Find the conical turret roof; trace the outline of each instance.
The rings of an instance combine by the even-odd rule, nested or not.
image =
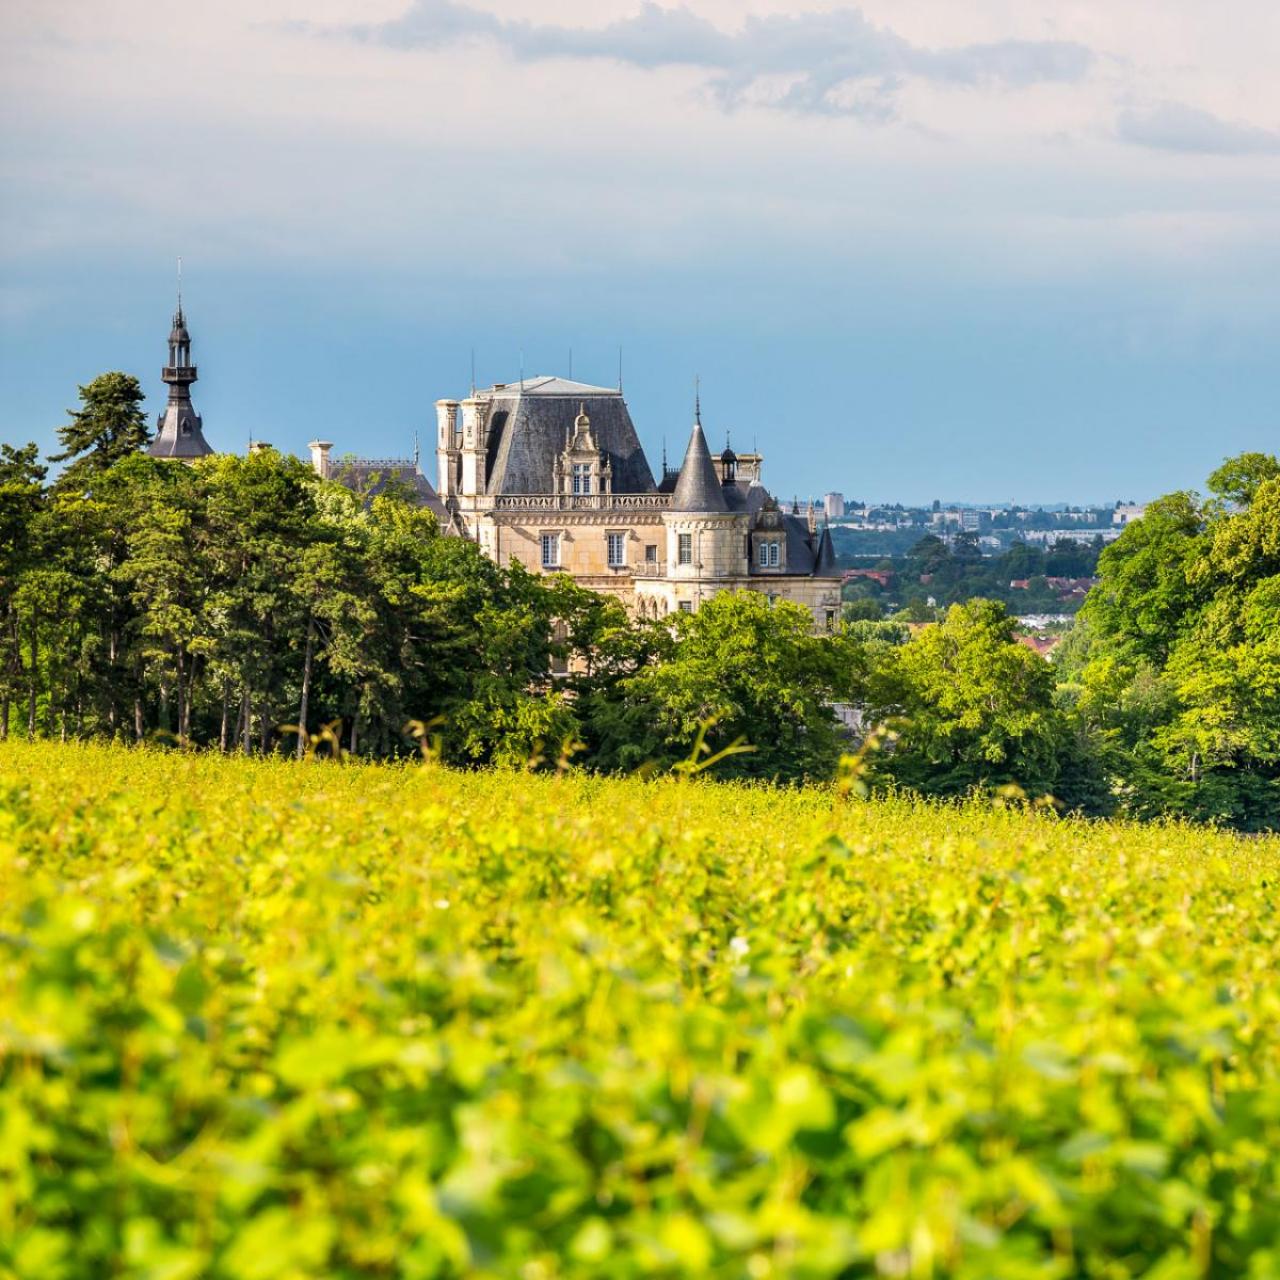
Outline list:
[[[716,513],[727,512],[729,508],[716,473],[700,421],[695,423],[673,494],[671,509],[675,511]]]
[[[813,576],[824,578],[832,578],[840,576],[839,568],[829,527],[824,527],[821,534],[816,554],[816,561]]]

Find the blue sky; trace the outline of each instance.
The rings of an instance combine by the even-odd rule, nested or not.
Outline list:
[[[402,454],[431,439],[434,399],[466,392],[472,347],[482,381],[555,371],[611,384],[622,344],[628,401],[648,449],[682,451],[698,372],[710,435],[764,451],[767,481],[784,497],[836,488],[863,499],[1109,501],[1193,486],[1228,452],[1279,448],[1280,269],[1280,13],[1265,0],[1234,0],[1228,10],[1196,0],[869,0],[865,3],[593,0],[225,0],[197,18],[140,0],[17,0],[0,11],[0,103],[9,122],[0,151],[0,441],[51,443],[78,384],[111,367],[138,373],[156,411],[177,254],[184,255],[187,309],[201,375],[194,394],[215,448],[242,450],[250,435],[299,452],[317,434],[358,453]]]

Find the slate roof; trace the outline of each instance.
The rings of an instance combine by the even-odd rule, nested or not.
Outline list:
[[[195,413],[190,400],[171,400],[157,422],[157,433],[147,450],[150,456],[158,458],[192,459],[210,455],[214,452],[203,436],[201,417]]]
[[[745,511],[754,517],[761,511],[769,496],[768,491],[761,485],[745,480],[736,480],[722,485],[722,492],[729,510],[734,512]]]
[[[623,396],[617,389],[597,387],[552,376],[540,376],[509,384],[498,384],[476,395],[490,402],[488,426],[487,492],[491,494],[543,494],[555,492],[554,469],[556,458],[563,452],[581,405],[590,419],[593,436],[611,464],[614,494],[643,494],[656,492],[656,485]]]
[[[672,511],[717,513],[731,510],[720,479],[715,469],[700,422],[695,422],[673,494],[671,506]]]
[[[452,517],[433,486],[411,459],[380,460],[355,458],[335,460],[330,478],[368,497],[376,496],[393,484],[408,486],[416,495],[419,504],[430,509],[439,521],[441,532],[451,532]]]
[[[829,528],[824,526],[818,543],[814,576],[821,577],[839,577],[840,573],[832,539]]]
[[[800,516],[784,514],[782,520],[786,541],[786,574],[791,575],[813,575],[817,561],[814,537],[810,532],[807,519]]]

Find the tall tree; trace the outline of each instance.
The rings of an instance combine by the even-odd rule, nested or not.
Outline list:
[[[136,377],[120,372],[108,372],[79,388],[81,408],[69,411],[71,421],[57,430],[64,451],[50,457],[51,461],[69,463],[57,481],[61,489],[88,488],[95,477],[118,461],[145,448],[152,437],[141,407],[145,396]]]
[[[902,740],[878,763],[882,776],[929,794],[959,794],[971,789],[1016,784],[1032,795],[1053,792],[1066,736],[1066,725],[1055,705],[1053,673],[1045,660],[1015,640],[1015,622],[997,601],[977,600],[951,607],[942,623],[922,629],[907,645],[888,650],[873,679],[869,709],[873,720],[899,722]]]
[[[19,607],[21,591],[27,576],[40,562],[41,514],[46,503],[42,484],[47,470],[38,463],[38,447],[32,443],[24,447],[0,446],[0,740],[8,736],[13,702],[24,692],[23,621]],[[34,679],[25,686],[34,689]]]
[[[845,635],[814,636],[811,612],[784,600],[773,604],[760,592],[721,593],[702,603],[697,612],[675,615],[675,641],[670,651],[623,682],[624,699],[597,733],[609,749],[603,761],[606,767],[630,769],[646,764],[669,765],[686,757],[704,725],[713,722],[705,742],[714,752],[741,738],[752,752],[728,758],[717,772],[725,776],[788,780],[832,777],[843,745],[832,704],[852,700],[862,675],[863,649]]]

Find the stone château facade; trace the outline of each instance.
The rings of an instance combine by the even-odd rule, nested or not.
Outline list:
[[[556,377],[539,377],[475,392],[466,399],[437,402],[437,484],[427,500],[442,511],[449,530],[472,539],[501,566],[517,561],[535,571],[567,574],[584,586],[616,596],[636,613],[657,618],[679,610],[695,611],[702,601],[723,590],[748,589],[801,604],[813,613],[817,628],[831,628],[839,615],[841,585],[829,531],[818,528],[815,510],[786,512],[761,484],[762,457],[757,453],[737,455],[728,448],[714,461],[705,439],[699,407],[681,467],[655,480],[620,390],[592,386]],[[332,473],[327,442],[315,442],[312,459],[323,475]]]

